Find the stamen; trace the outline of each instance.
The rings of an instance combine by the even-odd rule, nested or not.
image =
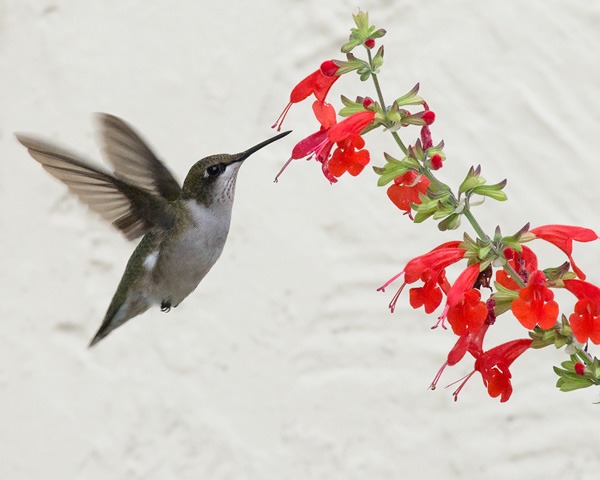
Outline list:
[[[462,382],[459,386],[453,393],[454,400],[457,401],[458,397],[458,395],[462,389],[471,377],[476,371],[474,370],[461,379],[458,380],[448,385],[446,388],[462,380]]]
[[[435,325],[431,327],[431,329],[435,329],[439,327],[441,324],[441,326],[444,330],[448,330],[445,324],[445,322],[449,308],[449,305],[446,305],[443,310],[441,315],[438,318],[438,320]]]
[[[293,102],[290,102],[284,109],[283,111],[277,119],[275,123],[270,127],[273,128],[277,127],[277,131],[281,131],[281,128],[286,116],[293,104]]]
[[[377,289],[377,291],[385,292],[385,288],[386,288],[398,278],[404,274],[404,270],[394,276]]]
[[[274,180],[274,183],[277,183],[279,177],[291,162],[293,159],[294,158],[290,157],[277,174]]]
[[[441,367],[436,374],[434,378],[429,387],[429,389],[434,390],[435,390],[438,382],[443,372],[448,365],[448,364],[447,360]]]

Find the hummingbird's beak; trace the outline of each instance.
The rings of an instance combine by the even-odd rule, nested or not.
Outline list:
[[[256,145],[245,151],[241,153],[234,155],[231,163],[240,162],[244,160],[257,151],[268,145],[273,142],[291,133],[291,130],[277,135]]]

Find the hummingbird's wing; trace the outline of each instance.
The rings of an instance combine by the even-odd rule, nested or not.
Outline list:
[[[168,201],[162,197],[150,194],[149,192],[115,177],[88,163],[69,151],[33,137],[22,134],[16,134],[18,141],[27,148],[30,155],[37,161],[52,175],[63,182],[84,203],[121,231],[130,241],[146,233],[155,226],[168,229],[174,225],[175,215]]]
[[[174,178],[171,173],[152,151],[131,126],[118,117],[103,113],[97,113],[97,117],[100,127],[100,132],[102,140],[102,147],[106,158],[113,167],[115,176],[120,179],[152,194],[161,196],[169,200],[174,200],[178,198],[181,191],[180,185]]]

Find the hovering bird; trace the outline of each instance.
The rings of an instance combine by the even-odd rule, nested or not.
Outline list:
[[[237,173],[244,160],[260,149],[290,133],[289,131],[275,136],[241,153],[211,155],[200,160],[193,165],[181,186],[133,128],[120,118],[107,114],[97,114],[104,156],[113,169],[112,174],[93,165],[76,154],[35,137],[19,133],[15,134],[19,142],[27,148],[30,155],[53,176],[63,182],[81,201],[122,232],[129,241],[144,236],[130,258],[100,327],[89,346],[93,346],[126,321],[157,305],[165,312],[178,305],[195,289],[215,263],[221,254],[229,231]]]

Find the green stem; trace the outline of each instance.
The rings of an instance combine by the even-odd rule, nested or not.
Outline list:
[[[520,275],[516,272],[506,260],[503,255],[482,228],[470,210],[468,206],[466,206],[462,213],[469,222],[481,240],[490,246],[497,258],[503,259],[503,268],[515,281],[521,288],[526,286]]]
[[[374,86],[382,109],[385,115],[387,113],[387,109],[386,105],[379,82],[377,75],[373,72],[373,68],[371,51],[367,47],[367,53],[369,64],[371,68],[371,76],[373,80]],[[408,150],[397,133],[398,132],[391,132],[394,139],[398,145],[405,155],[408,155]]]
[[[462,213],[473,228],[480,239],[486,244],[490,245],[497,258],[503,259],[503,267],[507,272],[515,281],[520,287],[524,287],[525,284],[519,274],[511,267],[502,254],[494,244],[490,238],[484,231],[471,212],[467,203]],[[373,71],[372,56],[370,51],[367,47],[367,53],[369,64],[371,68],[371,75],[383,113],[387,115],[387,110],[382,91],[377,75]],[[420,169],[422,174],[426,176],[431,182],[436,184],[447,190],[450,196],[452,203],[457,207],[459,204],[458,200],[450,188],[445,184],[436,178],[427,167]],[[408,150],[396,131],[391,131],[392,136],[405,155],[408,155]]]

